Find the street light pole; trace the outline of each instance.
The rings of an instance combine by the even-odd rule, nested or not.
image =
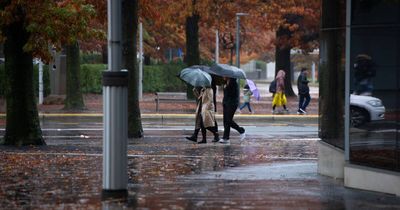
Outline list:
[[[249,14],[247,13],[236,13],[236,44],[236,65],[239,69],[240,67],[240,16],[246,16]]]
[[[216,40],[215,47],[215,63],[217,63],[218,65],[219,61],[219,32],[220,31],[216,30],[216,38],[215,42]]]
[[[142,100],[143,96],[143,25],[141,21],[139,24],[139,85],[138,92],[139,90],[138,97],[139,95],[139,100]]]
[[[127,184],[128,180],[127,171],[127,151],[128,117],[127,119],[128,71],[121,71],[122,63],[122,46],[121,42],[122,34],[121,19],[122,21],[121,13],[122,9],[121,0],[108,0],[108,70],[103,72],[103,114],[104,112],[103,122],[103,190],[102,194],[104,198],[111,196],[127,196]]]

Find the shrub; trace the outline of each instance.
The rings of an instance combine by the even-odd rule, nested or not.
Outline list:
[[[186,91],[186,86],[184,82],[180,80],[177,76],[179,73],[185,66],[184,64],[166,64],[162,65],[144,66],[143,81],[143,92],[152,92],[175,91]]]
[[[44,90],[43,88],[44,93],[44,97],[50,94],[50,78],[48,65],[43,65],[43,80]],[[6,82],[5,69],[4,64],[0,64],[0,96],[5,96],[6,92],[5,92],[7,87],[6,86]],[[36,96],[38,96],[39,88],[39,70],[38,65],[33,65],[33,71],[34,69],[33,76],[34,92]]]
[[[105,64],[82,64],[81,67],[81,88],[83,93],[101,93],[102,91],[102,72],[107,69],[107,65]]]
[[[81,53],[80,59],[80,63],[83,64],[99,64],[103,63],[102,56],[100,53]]]
[[[177,76],[182,69],[185,68],[185,64],[181,63],[173,63],[169,64],[157,65],[144,66],[143,77],[143,92],[153,92],[174,91],[185,92],[187,88],[186,84],[182,81]],[[107,69],[107,64],[81,64],[81,87],[83,93],[102,93],[102,72]],[[44,89],[44,96],[50,95],[50,83],[49,66],[44,65],[43,71]],[[0,64],[0,96],[5,96],[5,81],[4,64]],[[34,65],[34,78],[35,94],[38,95],[38,65]]]

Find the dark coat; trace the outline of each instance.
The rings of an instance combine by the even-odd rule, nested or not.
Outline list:
[[[309,94],[309,85],[308,87],[309,80],[308,82],[306,74],[305,72],[301,72],[299,76],[297,81],[298,93],[301,94]]]
[[[238,106],[239,102],[239,90],[238,85],[236,79],[232,78],[231,77],[225,86],[224,89],[223,105],[234,106]]]

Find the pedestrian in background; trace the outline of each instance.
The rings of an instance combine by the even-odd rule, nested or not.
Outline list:
[[[284,112],[288,113],[289,111],[286,106],[287,102],[287,100],[285,94],[285,73],[283,70],[279,70],[275,79],[276,81],[276,92],[274,95],[272,103],[272,113],[274,114],[278,113],[275,110],[277,106],[282,106]]]
[[[230,139],[230,128],[232,128],[236,130],[240,133],[240,138],[242,141],[245,137],[245,128],[241,127],[235,122],[233,120],[234,115],[238,107],[239,103],[239,88],[237,82],[235,78],[231,78],[223,77],[226,82],[224,86],[223,107],[223,115],[224,131],[223,138],[218,142],[223,143],[228,143],[230,142],[229,137]]]
[[[306,109],[309,104],[311,99],[310,94],[310,90],[308,84],[309,82],[307,78],[308,72],[306,68],[302,68],[300,73],[298,77],[297,83],[299,99],[299,104],[297,114],[307,114]]]
[[[355,90],[353,94],[360,95],[365,95],[369,96],[372,95],[373,87],[372,81],[373,77],[375,77],[376,74],[375,65],[372,60],[371,56],[370,56],[366,54],[360,54],[356,56],[356,61],[354,65],[354,70],[355,70],[354,74],[355,84]]]
[[[251,101],[251,97],[253,94],[253,93],[250,89],[249,85],[247,83],[244,87],[243,92],[243,101],[244,101],[242,105],[240,106],[239,111],[241,114],[241,110],[247,106],[250,113],[254,113],[253,112],[251,108],[250,101]]]

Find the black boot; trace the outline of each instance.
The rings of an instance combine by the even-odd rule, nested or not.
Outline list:
[[[202,134],[202,141],[200,142],[198,142],[198,144],[202,144],[207,143],[206,140],[206,133],[207,133],[206,129],[203,129],[201,130]]]
[[[193,135],[189,137],[185,137],[186,139],[194,142],[197,142],[197,139],[198,133],[200,129],[196,129],[195,128],[194,133]]]
[[[218,142],[220,140],[218,132],[215,132],[214,135],[214,140],[213,138],[212,142]]]

